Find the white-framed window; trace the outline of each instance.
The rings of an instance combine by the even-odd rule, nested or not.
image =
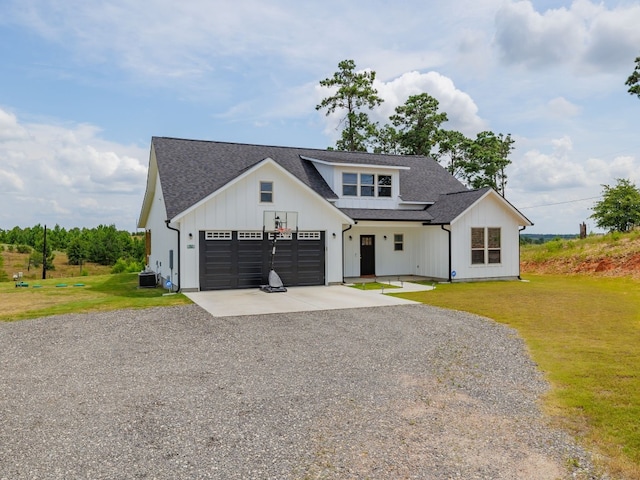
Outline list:
[[[342,196],[349,196],[390,198],[392,194],[392,176],[379,174],[347,172],[343,172],[342,177]]]
[[[375,197],[375,175],[371,174],[360,174],[360,197]]]
[[[342,174],[343,192],[343,196],[358,196],[358,173],[346,173],[346,172]]]
[[[391,175],[377,175],[377,197],[391,197],[391,189],[392,191],[391,184],[392,180],[391,179]]]
[[[321,238],[321,232],[298,232],[297,237],[298,240],[320,240]]]
[[[232,232],[230,231],[205,231],[205,240],[228,240],[232,239]]]
[[[497,227],[473,227],[471,230],[471,265],[501,264],[501,228]]]
[[[284,233],[277,232],[277,239],[280,240],[292,240],[292,232]],[[269,232],[268,237],[269,241],[274,239],[274,233],[270,233]]]
[[[238,240],[262,240],[263,238],[263,232],[261,231],[239,231],[238,234]]]
[[[394,251],[403,251],[404,249],[404,238],[403,234],[395,234],[393,235],[394,239]]]
[[[273,203],[273,182],[269,181],[260,181],[260,203]]]

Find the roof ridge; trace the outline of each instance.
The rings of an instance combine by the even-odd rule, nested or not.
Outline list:
[[[186,138],[163,136],[152,136],[152,141],[158,139],[171,140],[200,143],[209,143],[223,145],[229,145],[255,147],[283,149],[302,151],[315,151],[325,153],[334,153],[339,154],[341,153],[366,155],[382,157],[418,158],[431,159],[436,160],[431,157],[424,155],[413,155],[401,154],[379,153],[364,151],[355,151],[324,149],[313,147],[300,147],[264,144],[212,140],[192,139]]]

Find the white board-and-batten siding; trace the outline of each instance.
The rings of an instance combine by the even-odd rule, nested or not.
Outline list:
[[[452,236],[452,271],[457,272],[453,280],[468,280],[492,278],[517,278],[520,272],[519,263],[519,219],[511,209],[494,194],[489,194],[466,211],[451,224]],[[497,264],[471,265],[471,228],[501,228],[501,262]]]
[[[167,216],[162,189],[158,174],[156,177],[154,196],[149,211],[146,227],[151,233],[151,252],[149,256],[148,263],[149,268],[161,276],[163,280],[170,279],[174,284],[178,284],[179,278],[177,257],[178,253],[177,244],[178,246],[177,233],[168,229],[165,221]],[[172,273],[170,267],[170,251],[174,250],[174,268]]]
[[[183,248],[182,267],[182,287],[188,289],[199,288],[199,231],[263,231],[264,211],[298,211],[298,231],[324,231],[326,240],[326,283],[342,282],[342,250],[340,236],[344,219],[342,214],[325,200],[319,196],[271,162],[264,162],[257,168],[216,192],[179,218],[184,246],[187,242],[195,246],[191,248]],[[260,181],[273,183],[273,203],[264,203],[260,201]],[[193,240],[188,240],[189,232],[193,235]]]

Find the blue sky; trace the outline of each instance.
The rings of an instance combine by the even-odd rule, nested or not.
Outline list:
[[[100,1],[88,0],[0,0],[0,228],[56,223],[66,228],[114,224],[120,229],[134,231],[144,192],[151,136],[160,136],[319,148],[335,145],[337,119],[313,108],[327,94],[317,83],[334,73],[340,60],[353,59],[358,68],[377,72],[376,88],[386,102],[370,116],[381,123],[410,95],[425,92],[437,98],[450,120],[445,126],[473,137],[483,129],[510,135],[515,139],[505,196],[536,224],[527,233],[577,233],[581,221],[596,229],[589,212],[605,184],[613,185],[616,178],[627,178],[640,185],[640,99],[630,96],[624,83],[640,53],[640,4],[634,1],[572,2],[492,0],[409,1],[325,1],[319,2],[242,0],[235,2],[195,0]]]

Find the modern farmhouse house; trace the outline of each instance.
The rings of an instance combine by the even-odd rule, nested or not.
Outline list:
[[[493,189],[469,190],[433,159],[421,156],[402,156],[153,137],[151,145],[147,185],[138,225],[146,230],[148,267],[184,291],[258,287],[266,283],[270,264],[274,235],[276,240],[275,268],[286,286],[321,285],[344,282],[345,277],[412,275],[447,281],[462,281],[492,279],[514,279],[519,277],[519,232],[532,223]]]

